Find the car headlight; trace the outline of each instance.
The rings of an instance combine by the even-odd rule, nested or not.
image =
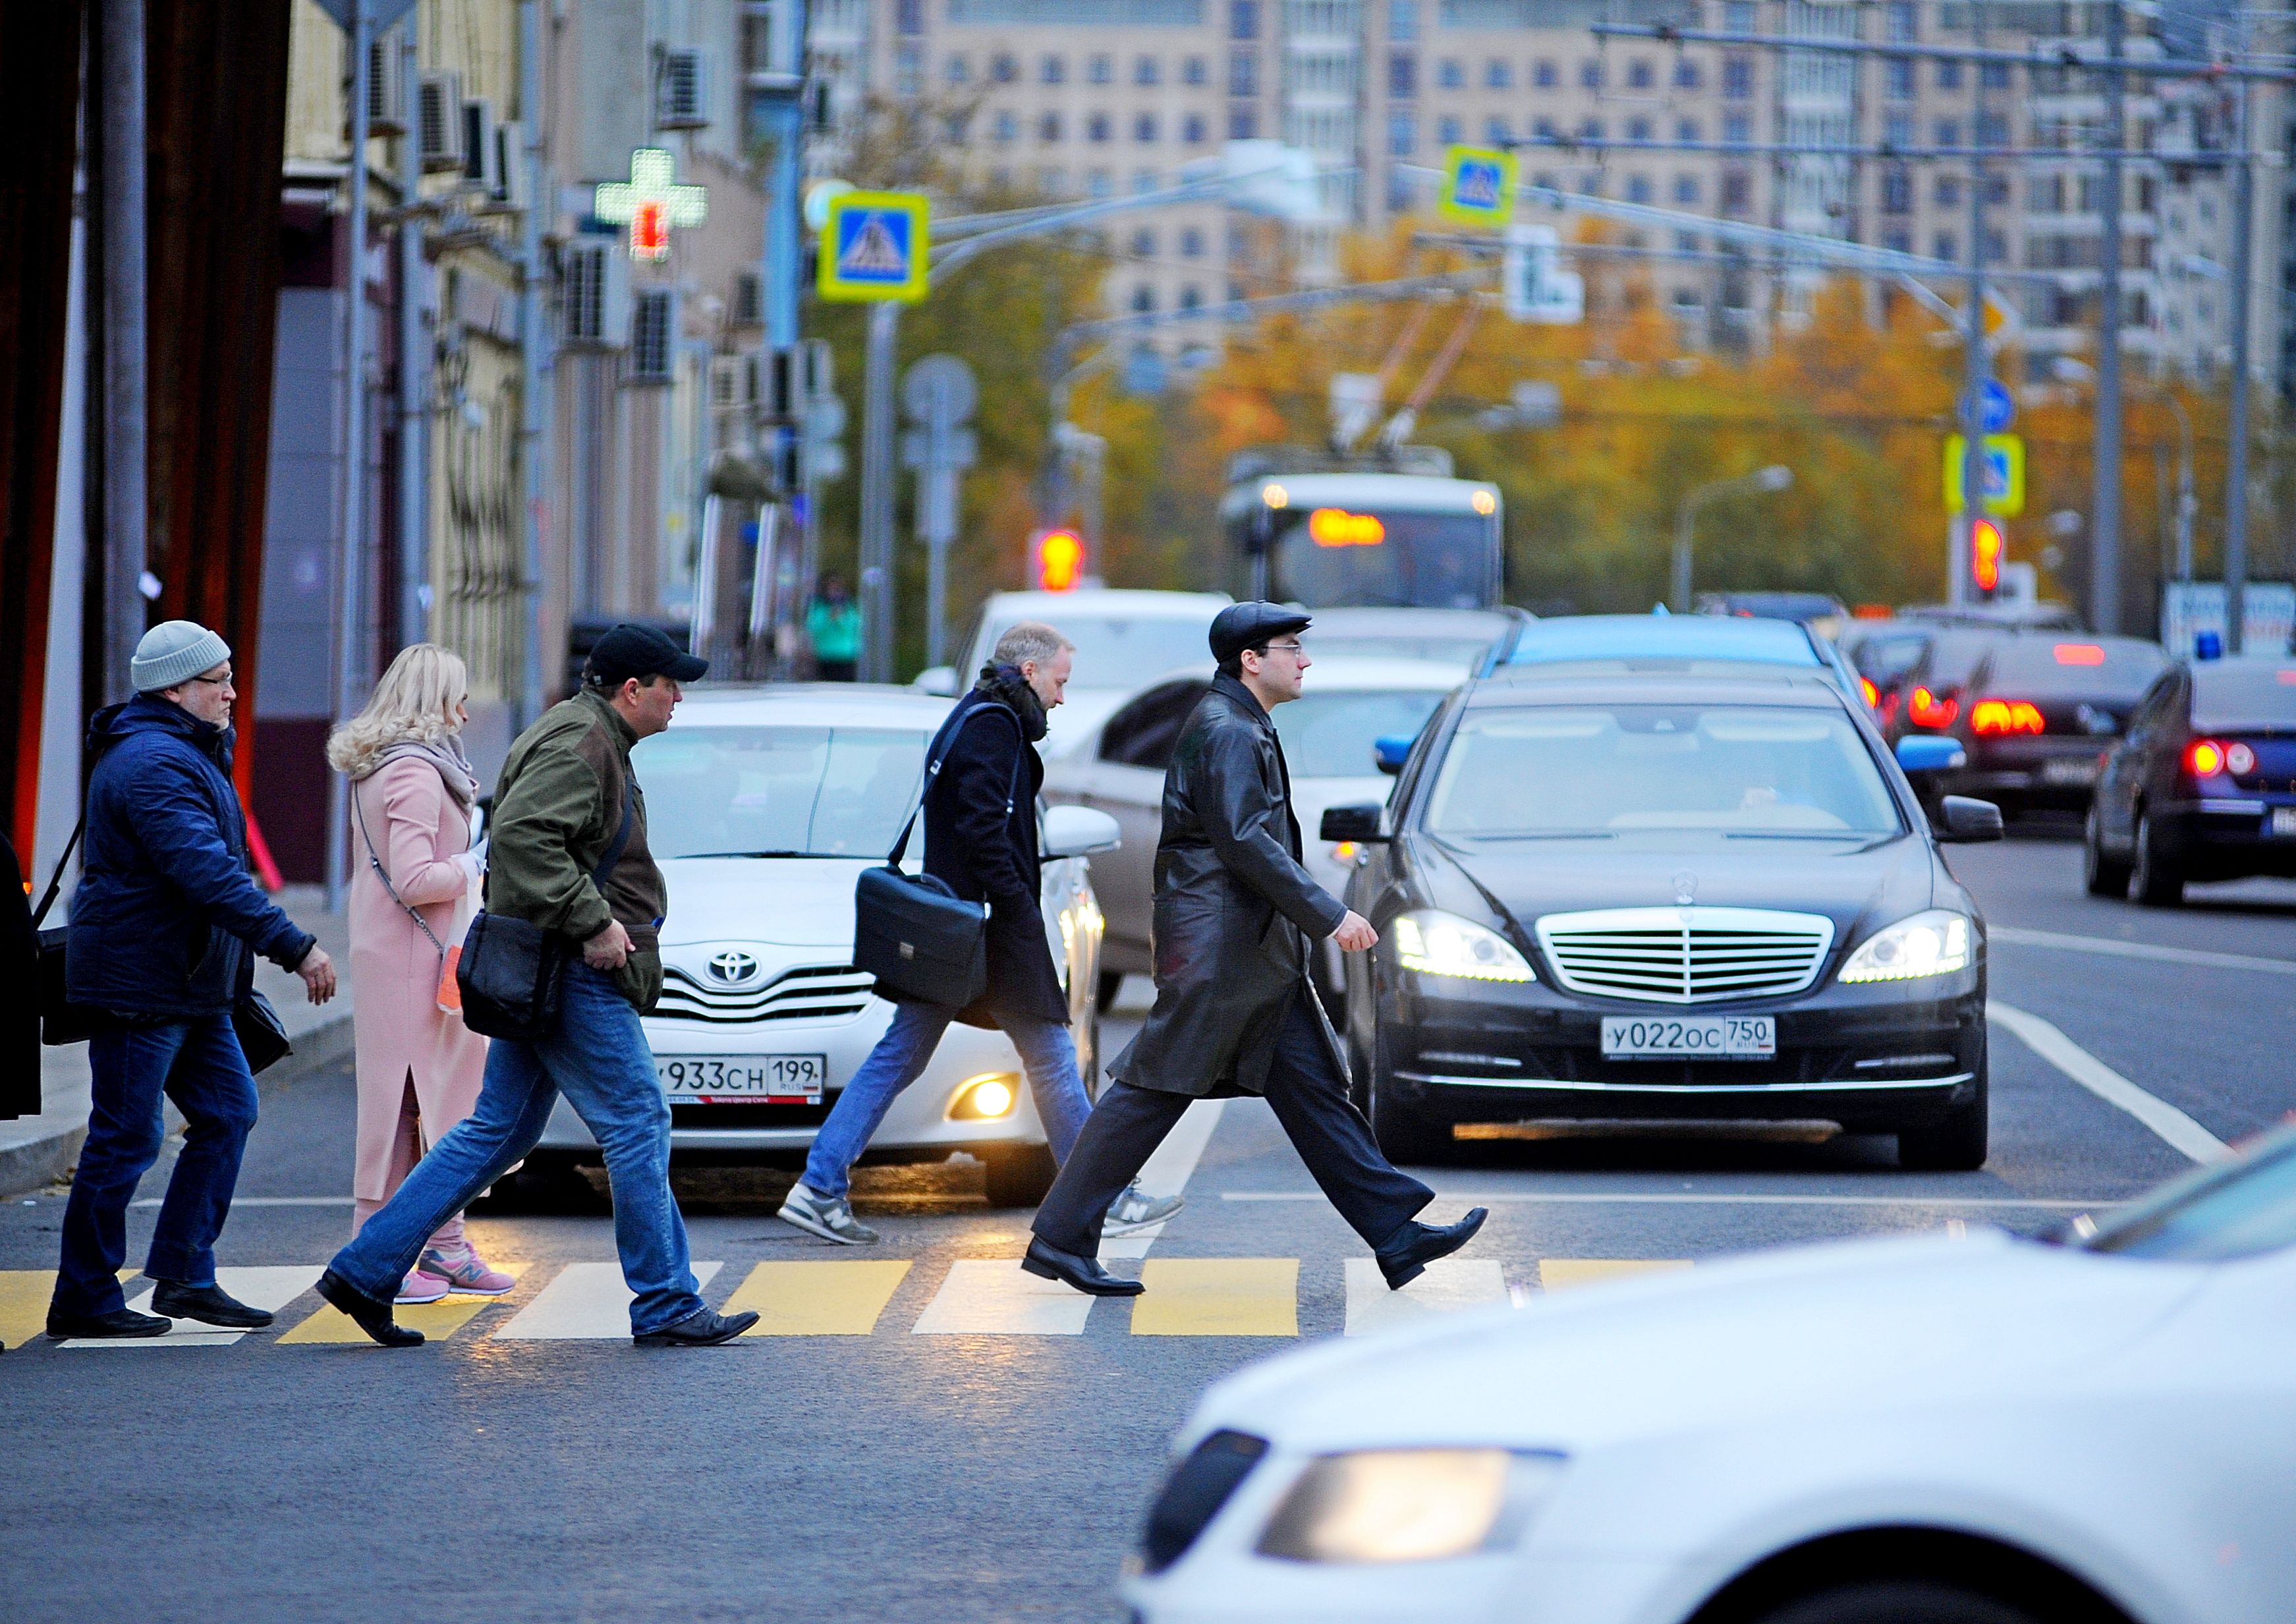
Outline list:
[[[1866,983],[1906,980],[1952,973],[1967,968],[1971,956],[1971,923],[1965,916],[1948,910],[1926,910],[1877,931],[1849,956],[1837,979],[1843,983]]]
[[[1255,1548],[1261,1556],[1308,1562],[1361,1563],[1432,1561],[1511,1546],[1554,1486],[1564,1463],[1557,1455],[1514,1453],[1498,1448],[1374,1449],[1321,1456],[1310,1463],[1278,1503]]]
[[[1398,915],[1391,924],[1400,967],[1420,973],[1498,982],[1532,982],[1537,977],[1521,954],[1496,931],[1459,916],[1434,910],[1420,910]]]

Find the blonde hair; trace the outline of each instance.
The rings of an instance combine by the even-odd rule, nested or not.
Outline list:
[[[350,722],[332,734],[326,749],[326,759],[332,767],[357,779],[373,771],[382,750],[400,742],[435,743],[461,731],[451,709],[468,695],[467,667],[458,655],[435,644],[417,643],[402,649],[390,663],[365,708]]]

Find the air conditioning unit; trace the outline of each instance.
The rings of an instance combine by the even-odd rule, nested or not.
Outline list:
[[[627,259],[619,237],[586,234],[564,246],[560,258],[563,342],[570,348],[620,348],[628,341],[630,317]]]
[[[629,381],[649,384],[667,384],[673,381],[676,332],[675,292],[668,288],[652,288],[639,291],[633,299],[629,339]]]
[[[755,271],[742,271],[736,274],[735,291],[731,319],[734,325],[759,326],[763,322],[761,275]]]
[[[694,129],[707,127],[710,120],[708,114],[708,60],[705,52],[691,48],[665,48],[658,55],[656,82],[656,126],[662,129]]]
[[[496,136],[497,128],[490,98],[472,98],[462,103],[463,179],[491,198],[497,193],[501,184],[500,152]]]
[[[520,120],[505,120],[496,125],[493,133],[494,160],[490,192],[494,204],[507,210],[522,211],[528,207],[528,158],[523,125]]]
[[[396,37],[378,37],[370,41],[367,89],[367,107],[370,133],[375,135],[399,135],[406,130],[401,45]]]
[[[415,133],[422,168],[426,171],[460,170],[466,167],[461,77],[458,72],[444,71],[422,75],[419,83]]]
[[[756,404],[758,384],[758,365],[756,354],[715,357],[710,365],[709,388],[711,409],[718,412],[745,412]]]

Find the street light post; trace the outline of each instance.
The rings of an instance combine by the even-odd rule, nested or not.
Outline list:
[[[1792,484],[1792,470],[1782,464],[1772,464],[1743,476],[1710,482],[1693,488],[1684,498],[1678,511],[1672,564],[1671,605],[1675,612],[1687,614],[1692,606],[1694,525],[1697,511],[1710,502],[1726,496],[1784,491]]]

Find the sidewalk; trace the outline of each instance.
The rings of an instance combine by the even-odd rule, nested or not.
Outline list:
[[[351,1054],[353,997],[348,971],[347,919],[324,912],[324,889],[315,886],[289,886],[276,899],[296,923],[312,933],[337,964],[339,983],[337,996],[324,1006],[310,1005],[299,978],[258,958],[255,981],[281,1013],[294,1049],[257,1079],[263,1087],[329,1066]],[[87,1045],[79,1044],[42,1048],[42,1114],[0,1122],[0,1197],[11,1196],[55,1182],[76,1164],[91,1107]],[[169,1107],[170,1129],[181,1122]]]

